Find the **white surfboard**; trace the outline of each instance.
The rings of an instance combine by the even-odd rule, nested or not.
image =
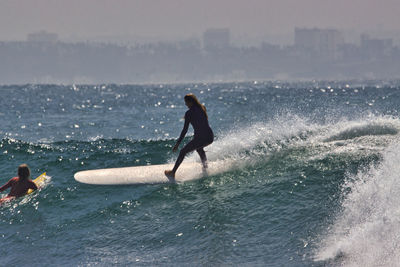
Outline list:
[[[146,184],[173,183],[178,183],[201,178],[206,176],[213,175],[229,170],[230,164],[220,161],[222,162],[210,162],[207,169],[203,169],[202,164],[193,162],[185,163],[181,164],[177,172],[174,180],[169,179],[164,173],[165,170],[170,170],[173,168],[173,164],[154,165],[104,169],[90,170],[82,171],[75,173],[74,177],[76,181],[83,183],[97,185],[113,185],[136,184]]]

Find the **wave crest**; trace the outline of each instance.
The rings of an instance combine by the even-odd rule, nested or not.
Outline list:
[[[356,123],[348,127],[349,128],[342,129],[337,133],[325,139],[326,142],[336,141],[343,140],[347,140],[365,136],[369,136],[392,135],[397,135],[399,132],[399,125],[395,125],[391,122],[386,121],[386,122],[367,121],[362,123]]]
[[[337,217],[330,229],[328,233],[323,236],[315,255],[315,261],[332,261],[344,266],[392,266],[397,265],[400,260],[400,237],[398,233],[400,226],[400,186],[398,174],[400,173],[400,144],[393,144],[387,148],[383,154],[383,159],[381,163],[366,170],[360,171],[357,175],[349,176],[347,181],[342,188],[345,196],[342,205],[342,211]]]

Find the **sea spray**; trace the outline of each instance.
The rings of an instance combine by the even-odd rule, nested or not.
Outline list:
[[[400,144],[396,143],[388,147],[383,154],[383,159],[381,163],[361,171],[354,176],[350,175],[343,187],[344,199],[342,205],[342,210],[338,215],[330,230],[324,235],[315,256],[315,261],[325,261],[344,266],[392,266],[400,261],[400,185],[399,181],[400,167]]]
[[[341,119],[334,123],[328,124],[316,123],[308,119],[291,114],[283,116],[278,116],[266,122],[258,122],[248,125],[239,126],[219,133],[218,138],[209,146],[205,148],[209,161],[215,161],[228,160],[238,166],[244,167],[262,162],[267,162],[270,157],[280,152],[285,153],[292,153],[296,151],[303,151],[303,158],[314,159],[323,158],[331,154],[359,154],[364,155],[381,151],[389,144],[398,138],[400,130],[400,120],[389,116],[371,116],[354,120]],[[198,155],[194,153],[184,160],[191,161],[199,161]]]

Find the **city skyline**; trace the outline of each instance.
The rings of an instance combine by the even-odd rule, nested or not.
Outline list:
[[[0,0],[0,84],[15,83],[69,83],[73,82],[88,83],[136,83],[198,81],[217,81],[263,79],[307,79],[398,78],[400,66],[400,0],[323,0],[251,0],[247,1],[231,0],[205,0],[201,1],[187,0],[72,0],[68,1],[54,0],[18,1]]]
[[[44,32],[29,35],[26,41],[8,42],[0,42],[0,84],[43,83],[60,83],[64,84],[77,83],[174,83],[178,82],[263,80],[330,79],[336,80],[353,79],[398,79],[400,67],[400,47],[394,44],[392,39],[378,38],[365,34],[360,36],[359,44],[346,43],[341,32],[332,29],[304,28],[296,28],[294,34],[295,44],[287,46],[283,46],[265,43],[258,47],[238,47],[231,44],[230,30],[224,29],[210,29],[204,32],[202,40],[188,40],[180,42],[161,42],[126,46],[108,43],[92,43],[88,42],[70,43],[59,41],[56,34]]]
[[[156,0],[149,1],[103,0],[71,1],[45,0],[30,1],[24,0],[16,1],[0,0],[0,31],[1,41],[24,40],[29,33],[41,31],[53,32],[58,34],[61,40],[68,41],[87,41],[96,40],[128,42],[137,42],[171,40],[179,40],[191,38],[199,38],[203,32],[210,28],[229,28],[232,34],[232,42],[245,45],[264,42],[288,44],[293,41],[292,37],[295,27],[308,28],[333,28],[344,32],[348,39],[363,33],[369,33],[373,35],[391,35],[396,40],[400,39],[400,1],[386,0],[378,2],[373,0],[355,0],[350,2],[343,0],[329,1],[307,0],[300,1],[294,0],[287,0],[281,1],[275,0],[263,1],[259,0],[241,1],[231,0],[205,1],[175,0],[164,1]]]
[[[390,39],[393,41],[393,45],[400,46],[400,30],[397,32],[378,32],[371,30],[357,33],[344,31],[334,28],[304,27],[295,27],[292,32],[284,36],[283,35],[279,36],[287,41],[277,40],[272,40],[265,36],[258,39],[254,38],[252,41],[246,42],[242,42],[238,40],[238,36],[228,28],[214,28],[216,27],[207,29],[199,35],[186,38],[178,39],[167,38],[165,39],[157,39],[151,38],[137,39],[132,41],[114,36],[99,38],[90,40],[88,39],[78,39],[74,40],[61,38],[58,33],[42,30],[29,33],[21,40],[0,40],[0,42],[20,42],[31,41],[36,38],[52,38],[53,42],[76,43],[89,42],[114,44],[124,46],[131,46],[147,44],[164,43],[196,42],[202,43],[204,40],[204,35],[210,31],[224,31],[229,32],[229,37],[230,45],[238,47],[259,47],[265,44],[270,44],[284,46],[291,46],[296,44],[296,33],[298,30],[335,31],[339,33],[343,39],[343,42],[349,44],[360,44],[363,36],[367,36],[371,38],[382,39]]]

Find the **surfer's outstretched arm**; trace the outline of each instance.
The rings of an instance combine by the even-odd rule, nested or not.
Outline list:
[[[190,124],[189,120],[188,120],[186,115],[185,114],[185,119],[184,126],[181,132],[180,136],[177,141],[174,147],[173,148],[174,153],[178,148],[181,142],[185,136],[187,132],[189,127],[189,122]]]
[[[12,179],[10,180],[5,184],[1,187],[0,188],[0,192],[1,192],[7,189],[12,186]]]

